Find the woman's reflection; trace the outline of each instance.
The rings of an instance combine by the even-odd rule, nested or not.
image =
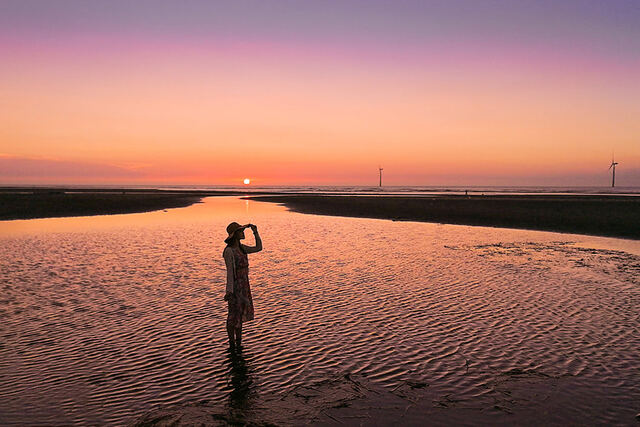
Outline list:
[[[247,363],[244,355],[240,352],[232,351],[228,351],[227,356],[229,367],[229,383],[230,388],[229,399],[229,409],[237,416],[244,416],[250,408],[250,399],[252,392],[252,385],[253,381],[251,377],[252,372]]]

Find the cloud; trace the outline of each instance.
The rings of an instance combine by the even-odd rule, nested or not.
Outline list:
[[[136,179],[143,176],[142,172],[126,168],[100,163],[55,160],[14,157],[0,154],[0,179],[13,182],[23,181],[64,180],[76,180],[80,181],[95,180],[111,180]]]

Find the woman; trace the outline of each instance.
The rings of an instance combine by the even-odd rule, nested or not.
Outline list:
[[[227,331],[231,348],[241,348],[242,328],[242,322],[253,320],[254,316],[254,310],[248,278],[248,259],[247,254],[262,251],[262,242],[256,226],[252,224],[242,225],[232,221],[227,227],[228,236],[225,240],[226,246],[223,253],[227,271],[227,282],[224,300],[228,301]],[[245,239],[244,229],[250,227],[257,243],[252,247],[241,244],[240,240]]]

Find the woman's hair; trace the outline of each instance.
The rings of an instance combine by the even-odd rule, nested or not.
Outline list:
[[[227,244],[227,246],[232,246],[237,240],[239,243],[240,239],[238,237],[237,233],[243,230],[236,230],[238,231],[234,232],[233,236]],[[239,247],[242,252],[245,252],[241,244],[239,244]]]

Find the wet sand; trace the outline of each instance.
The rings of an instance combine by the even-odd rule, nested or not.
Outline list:
[[[281,203],[295,212],[324,215],[386,219],[398,221],[415,221],[553,231],[569,233],[640,239],[640,198],[627,196],[538,195],[444,196],[368,196],[272,195],[266,196],[251,196],[253,200]]]
[[[495,396],[478,397],[472,406],[448,395],[439,396],[427,382],[407,380],[390,390],[376,385],[362,375],[342,374],[304,386],[300,386],[283,395],[268,397],[259,402],[248,403],[251,398],[241,392],[231,405],[203,401],[190,405],[175,405],[147,412],[130,423],[130,427],[224,426],[229,425],[274,426],[316,425],[323,426],[352,425],[383,426],[397,425],[414,426],[432,425],[436,426],[459,425],[509,425],[534,426],[554,423],[547,414],[560,411],[564,406],[572,404],[566,399],[559,398],[555,389],[559,380],[533,370],[513,370],[499,375],[494,386],[498,391]]]
[[[135,215],[118,215],[0,223],[5,229],[18,228],[4,236],[0,245],[3,296],[0,300],[0,417],[5,424],[72,425],[196,425],[226,425],[390,425],[515,425],[633,425],[640,400],[637,350],[640,346],[637,309],[640,304],[640,256],[607,246],[607,239],[498,228],[450,226],[292,213],[275,203],[256,202],[235,197],[211,197],[187,208]],[[258,224],[265,243],[264,252],[252,255],[250,277],[257,318],[247,324],[242,358],[234,358],[226,351],[223,240],[229,219]],[[23,233],[18,223],[32,223]],[[637,250],[639,241],[626,241]]]

